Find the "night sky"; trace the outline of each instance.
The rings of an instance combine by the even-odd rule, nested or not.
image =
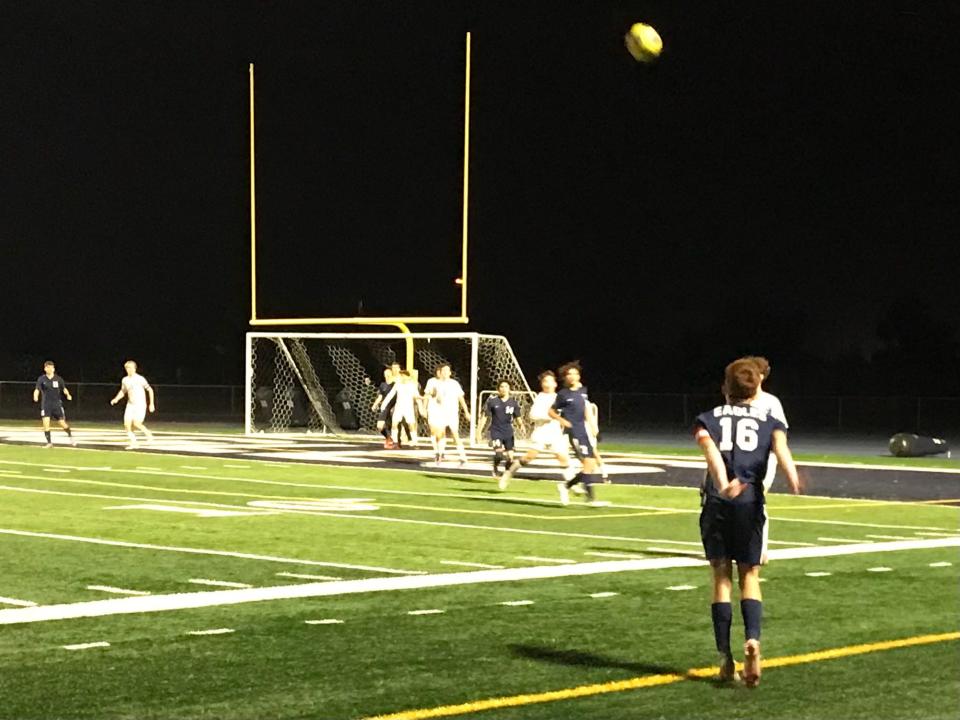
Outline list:
[[[788,394],[960,394],[960,80],[960,4],[917,0],[845,2],[358,2],[43,2],[17,0],[0,4],[0,254],[4,284],[0,316],[0,378],[31,379],[49,355],[67,379],[114,380],[126,356],[136,357],[154,381],[240,382],[249,308],[247,64],[256,63],[260,315],[449,314],[458,313],[464,32],[473,32],[470,329],[508,335],[529,375],[570,358],[583,359],[587,384],[600,390],[680,391],[716,388],[725,363],[744,352],[772,358],[775,390]],[[638,19],[659,28],[665,53],[655,66],[637,65],[624,50],[622,35]]]

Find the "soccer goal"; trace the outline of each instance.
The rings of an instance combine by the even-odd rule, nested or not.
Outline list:
[[[509,343],[505,337],[475,333],[285,333],[251,332],[246,335],[246,406],[245,429],[247,433],[319,433],[342,437],[370,436],[376,433],[377,413],[371,409],[383,377],[383,369],[393,363],[414,371],[422,388],[440,363],[448,363],[464,390],[471,417],[461,419],[461,432],[472,442],[476,442],[476,426],[483,401],[503,379],[510,383],[525,415],[533,395]],[[426,434],[425,420],[421,418],[421,434]],[[522,439],[527,434],[524,429],[517,436]]]

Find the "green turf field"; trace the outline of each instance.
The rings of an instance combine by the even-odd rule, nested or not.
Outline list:
[[[690,564],[699,556],[697,491],[677,488],[607,486],[599,489],[610,508],[559,507],[553,482],[516,481],[503,494],[486,478],[151,454],[0,446],[1,541],[6,561],[0,591],[1,718],[354,718],[394,714],[398,718],[462,716],[504,718],[955,718],[960,701],[960,555],[956,546],[913,547],[918,541],[945,542],[960,534],[959,507],[773,495],[769,502],[774,553],[799,553],[805,557],[774,559],[765,571],[764,655],[770,663],[758,691],[716,684],[692,670],[713,662],[708,570]],[[824,548],[858,546],[848,554],[823,557]],[[892,648],[874,644],[915,638],[918,644]],[[892,543],[911,543],[911,549],[876,552]],[[734,640],[743,632],[735,616]]]

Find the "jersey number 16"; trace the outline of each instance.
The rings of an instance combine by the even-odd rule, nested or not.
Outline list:
[[[737,448],[745,452],[751,452],[757,449],[759,443],[758,436],[759,425],[756,420],[741,417],[735,425],[735,443]],[[721,437],[719,445],[719,451],[731,451],[734,446],[734,417],[723,417],[718,420],[721,427]]]

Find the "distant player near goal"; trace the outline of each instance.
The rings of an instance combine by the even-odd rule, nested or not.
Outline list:
[[[499,479],[499,466],[502,460],[505,471],[513,460],[513,452],[515,445],[514,424],[522,420],[520,407],[516,400],[510,397],[510,383],[504,379],[498,385],[497,395],[488,398],[484,406],[484,411],[479,420],[477,430],[477,436],[481,435],[488,419],[491,423],[490,432],[490,445],[494,452],[493,461],[493,479]]]
[[[505,490],[513,476],[520,468],[530,463],[542,452],[551,452],[562,468],[564,481],[572,480],[576,474],[575,470],[570,466],[568,441],[559,422],[551,417],[549,413],[556,400],[557,381],[554,373],[548,370],[539,375],[540,391],[534,400],[528,416],[534,427],[530,438],[532,447],[520,458],[514,461],[500,479],[498,488]]]
[[[558,486],[562,503],[566,505],[569,501],[569,489],[582,482],[588,503],[593,506],[607,505],[596,500],[593,487],[597,477],[598,464],[587,427],[588,422],[592,422],[589,397],[587,389],[582,383],[579,363],[574,361],[566,364],[559,369],[566,386],[558,392],[554,405],[549,412],[551,417],[562,425],[575,453],[582,464],[582,470],[571,479]]]
[[[390,393],[395,383],[395,376],[391,366],[383,369],[383,382],[379,385],[377,397],[371,407],[372,412],[378,413],[376,424],[377,430],[384,438],[384,447],[390,449],[395,447],[391,436],[392,426],[392,417],[393,405],[383,402]]]
[[[155,412],[155,400],[154,391],[145,378],[137,372],[137,362],[129,360],[124,363],[124,368],[127,374],[121,381],[121,387],[116,396],[110,401],[110,405],[115,405],[125,397],[127,401],[124,414],[124,425],[129,441],[125,449],[135,449],[137,445],[137,439],[134,430],[139,430],[143,432],[148,442],[153,440],[153,433],[143,424],[147,411],[151,413]]]
[[[420,398],[419,385],[409,370],[404,369],[395,375],[393,387],[383,401],[383,406],[393,406],[391,421],[391,440],[393,447],[401,447],[399,432],[401,424],[405,424],[408,430],[410,443],[415,446],[418,442],[417,427],[417,405]]]
[[[794,494],[800,491],[799,477],[789,449],[784,424],[756,404],[761,378],[757,365],[750,359],[741,358],[727,366],[723,388],[727,403],[699,415],[696,420],[695,437],[707,461],[708,471],[701,489],[700,531],[706,558],[710,563],[713,576],[713,594],[711,610],[717,651],[720,655],[720,680],[733,680],[735,666],[730,647],[732,572],[732,562],[737,563],[745,635],[743,680],[748,687],[755,687],[760,681],[760,640],[762,617],[760,570],[765,512],[763,482],[771,449],[776,454]]]
[[[764,409],[773,417],[779,420],[788,430],[789,427],[781,401],[774,395],[762,389],[762,384],[770,377],[771,367],[767,358],[760,356],[751,356],[743,359],[754,361],[761,375],[761,385],[756,399],[750,404]],[[768,494],[775,479],[778,462],[775,454],[771,453],[768,460],[767,472],[763,480],[764,492]],[[761,564],[767,564],[767,557],[769,541],[769,518],[764,510],[763,546],[761,560]]]
[[[61,377],[56,374],[54,361],[47,360],[43,367],[44,373],[37,380],[33,395],[33,403],[41,402],[41,419],[47,448],[53,446],[50,429],[50,422],[51,418],[58,421],[61,427],[66,433],[72,446],[76,446],[76,442],[73,438],[71,429],[66,419],[63,404],[63,397],[72,402],[72,396]]]
[[[470,412],[464,400],[464,392],[459,382],[451,377],[452,373],[450,364],[444,363],[437,367],[436,376],[428,381],[424,393],[427,400],[427,418],[437,463],[442,462],[444,458],[447,430],[451,433],[457,448],[461,465],[468,461],[463,444],[459,434],[460,409],[469,417]]]

